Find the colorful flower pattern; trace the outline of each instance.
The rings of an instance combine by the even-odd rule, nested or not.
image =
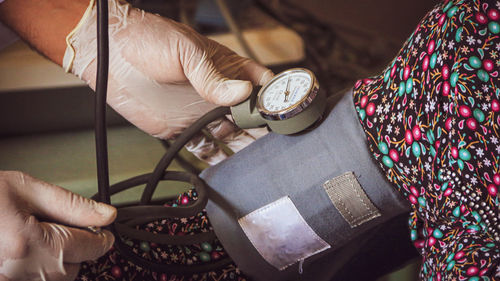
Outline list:
[[[81,266],[77,281],[114,281],[122,280],[131,281],[135,280],[182,281],[193,281],[197,280],[210,281],[243,281],[247,279],[233,263],[213,271],[194,274],[169,274],[154,272],[149,269],[138,266],[122,257],[118,251],[112,248],[107,254],[95,261],[84,262]],[[122,237],[127,245],[131,247],[132,251],[143,258],[159,263],[172,264],[181,264],[185,265],[205,263],[218,260],[228,256],[219,241],[209,241],[199,244],[181,246],[163,245]],[[138,226],[136,228],[156,233],[175,235],[185,235],[211,231],[212,228],[204,211],[195,216],[188,218],[162,219]],[[190,190],[171,202],[166,203],[165,206],[187,205],[197,199],[196,191]]]
[[[499,197],[500,175],[500,83],[499,75],[500,63],[500,1],[464,0],[454,0],[441,3],[428,13],[407,41],[398,55],[380,76],[358,81],[355,86],[354,101],[371,150],[388,179],[413,206],[409,222],[411,238],[423,257],[420,274],[421,280],[500,280],[500,214]]]

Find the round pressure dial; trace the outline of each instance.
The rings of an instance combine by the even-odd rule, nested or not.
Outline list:
[[[257,96],[257,108],[263,118],[270,120],[285,120],[295,116],[305,110],[311,104],[318,93],[319,87],[316,79],[313,73],[307,69],[299,68],[294,68],[282,72],[277,75],[268,83],[262,87]]]
[[[326,98],[324,93],[319,90],[319,85],[315,77],[311,71],[303,68],[292,68],[284,71],[278,74],[259,90],[255,89],[247,100],[237,105],[231,107],[231,113],[236,125],[244,129],[249,128],[253,128],[267,125],[273,132],[286,135],[299,133],[310,128],[321,119],[326,107]]]

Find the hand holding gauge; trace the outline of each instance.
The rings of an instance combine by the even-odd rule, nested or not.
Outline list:
[[[324,94],[319,92],[319,85],[313,73],[307,69],[301,68],[292,68],[279,73],[259,90],[257,95],[253,93],[248,100],[238,105],[231,107],[231,112],[236,124],[241,128],[254,128],[267,124],[272,131],[281,134],[292,134],[300,132],[314,124],[322,115],[324,111],[326,103]],[[290,93],[291,84],[295,85]],[[283,93],[285,96],[283,100]]]

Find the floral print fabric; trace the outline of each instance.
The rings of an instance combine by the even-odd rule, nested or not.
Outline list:
[[[204,281],[242,281],[247,280],[234,264],[230,264],[224,267],[208,272],[202,272],[195,274],[171,274],[155,272],[149,269],[138,266],[122,257],[118,251],[112,248],[107,254],[97,260],[82,263],[77,281],[112,281],[116,280],[133,281],[155,280],[162,281],[193,281],[197,280]],[[131,247],[132,251],[143,258],[159,263],[189,265],[193,264],[208,263],[228,257],[219,241],[209,241],[199,244],[178,246],[168,245],[161,245],[149,242],[135,240],[122,237],[127,245]],[[166,219],[159,220],[136,227],[139,229],[157,233],[173,235],[188,235],[211,231],[212,229],[205,212],[201,212],[195,216],[188,218]],[[187,205],[198,199],[196,191],[190,190],[171,202],[166,203],[165,206],[174,206]]]
[[[423,257],[420,275],[422,280],[500,280],[500,219],[499,198],[500,176],[500,87],[499,73],[500,65],[500,1],[454,0],[441,3],[428,13],[407,41],[398,55],[380,76],[358,81],[355,86],[354,101],[371,150],[387,178],[413,206],[409,222],[411,238]]]

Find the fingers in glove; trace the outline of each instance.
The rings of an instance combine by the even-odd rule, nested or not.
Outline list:
[[[268,128],[262,127],[262,128],[244,129],[243,131],[249,135],[255,140],[259,139],[260,138],[269,133],[269,132]]]
[[[62,251],[62,255],[64,263],[78,263],[89,260],[94,260],[105,254],[110,249],[114,242],[114,237],[112,233],[106,230],[99,233],[95,233],[85,230],[61,225],[53,223],[41,222],[39,224],[40,230],[39,235],[45,245],[49,245],[51,249]]]
[[[271,70],[259,63],[251,59],[242,57],[226,47],[213,42],[218,45],[218,51],[212,58],[212,60],[217,69],[225,76],[232,79],[238,79],[250,81],[254,85],[263,85],[271,80],[274,74]]]
[[[23,173],[18,173],[14,180],[19,192],[22,196],[30,205],[35,215],[64,224],[76,226],[104,226],[113,222],[116,216],[116,209],[112,206],[106,204],[100,203],[71,192],[61,187],[41,181]],[[32,188],[25,188],[30,185]]]
[[[268,82],[273,78],[274,74],[271,70],[264,66],[250,59],[243,67],[240,72],[241,73],[238,78],[243,80],[247,80],[252,81],[253,85],[257,85],[262,86]]]
[[[207,130],[211,134],[213,138],[218,139],[234,152],[238,152],[239,151],[254,141],[267,133],[267,129],[263,128],[259,128],[247,130],[243,130],[239,128],[233,123],[226,118],[221,118],[211,123],[207,126]],[[212,138],[200,133],[192,141],[186,145],[186,149],[192,153],[198,158],[206,162],[211,165],[215,165],[229,156],[227,154]]]
[[[243,131],[250,135],[252,137],[256,140],[260,138],[269,133],[269,132],[268,128],[264,127],[260,127],[258,128],[244,129]],[[226,117],[234,126],[234,122],[235,123],[233,118],[232,115],[226,115]]]
[[[185,146],[188,151],[192,153],[199,159],[205,162],[210,165],[214,165],[218,163],[228,157],[228,154],[212,139],[201,132],[200,132],[189,141]]]
[[[233,52],[224,47],[219,47],[220,51],[210,58],[206,57],[206,52],[193,72],[188,72],[187,76],[201,96],[207,100],[216,104],[226,106],[236,104],[246,99],[250,94],[253,88],[252,85],[262,85],[268,82],[274,75],[272,71],[252,60],[240,57]],[[237,80],[233,78],[242,79]]]
[[[227,145],[233,152],[237,152],[256,140],[254,137],[238,127],[232,122],[226,118],[222,118],[207,125],[207,129],[212,136]]]
[[[251,82],[247,81],[229,79],[218,70],[210,59],[203,57],[196,68],[187,75],[193,86],[202,97],[208,101],[220,105],[227,106],[239,103],[247,98],[250,94],[253,88]]]

